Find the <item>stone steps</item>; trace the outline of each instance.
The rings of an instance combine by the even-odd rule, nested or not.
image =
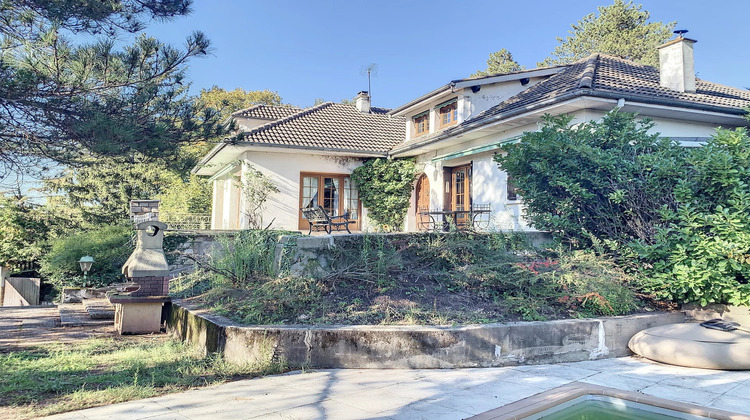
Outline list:
[[[113,320],[115,315],[115,309],[113,305],[111,305],[107,299],[87,299],[83,301],[85,309],[88,314],[90,319],[95,320]]]

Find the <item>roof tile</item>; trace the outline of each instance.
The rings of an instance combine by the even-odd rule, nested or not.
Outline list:
[[[725,86],[697,79],[695,93],[678,92],[661,86],[659,70],[653,67],[639,64],[628,60],[601,54],[593,54],[572,64],[567,69],[541,82],[464,122],[464,125],[473,124],[498,115],[521,109],[530,109],[546,105],[563,96],[568,97],[577,93],[595,96],[602,93],[619,94],[662,100],[672,102],[675,106],[686,105],[724,108],[738,110],[750,105],[750,91]]]
[[[234,112],[232,115],[235,116],[258,119],[274,120],[278,120],[300,112],[300,108],[288,106],[255,105],[249,108]]]
[[[394,117],[386,115],[387,111],[381,108],[372,108],[372,113],[361,113],[352,105],[327,102],[304,110],[300,110],[279,120],[273,121],[244,133],[243,143],[292,146],[319,149],[330,149],[346,151],[354,151],[373,152],[385,154],[394,146],[402,141],[405,121],[403,117]]]

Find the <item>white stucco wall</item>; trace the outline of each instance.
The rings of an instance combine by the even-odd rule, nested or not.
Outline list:
[[[281,152],[257,151],[249,151],[242,154],[242,159],[271,179],[278,188],[279,192],[271,195],[265,205],[265,209],[262,216],[264,226],[271,224],[271,228],[276,229],[299,230],[298,222],[300,191],[300,172],[307,172],[341,174],[350,174],[352,170],[362,164],[362,159],[309,153],[303,153],[299,151]],[[234,196],[227,198],[226,181],[215,180],[213,212],[223,214],[228,220],[220,224],[219,228],[232,229],[247,228],[247,222],[240,211],[234,217],[225,209],[233,204],[239,209],[245,204],[233,201]],[[367,212],[363,207],[362,218],[362,230],[368,229]]]
[[[462,114],[465,119],[469,119],[519,93],[548,78],[549,77],[537,77],[529,79],[527,85],[522,85],[519,80],[505,82],[488,85],[483,85],[478,92],[473,93],[470,87],[462,90],[463,102]]]
[[[410,110],[406,116],[405,138],[407,141],[414,138],[412,117],[429,110],[430,114],[430,134],[443,130],[439,127],[438,114],[435,106],[455,97],[459,100],[457,106],[458,115],[457,124],[475,116],[497,104],[525,90],[548,77],[537,77],[530,79],[526,85],[522,85],[518,80],[492,84],[482,85],[479,91],[474,93],[470,87],[461,89],[450,94],[444,94],[435,99],[426,102],[420,106]]]

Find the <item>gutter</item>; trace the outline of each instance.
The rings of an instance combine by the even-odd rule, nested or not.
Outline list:
[[[570,65],[566,64],[557,66],[524,70],[510,73],[490,75],[477,78],[468,78],[452,80],[448,84],[415,99],[401,106],[390,111],[388,115],[394,115],[403,111],[431,97],[448,90],[455,92],[460,89],[477,85],[481,85],[499,83],[507,81],[518,80],[523,78],[542,77],[556,74],[566,69]]]
[[[451,89],[454,83],[452,82],[421,96],[397,108],[393,109],[386,114],[389,115],[394,115],[410,107],[430,98],[431,97],[448,90]]]
[[[460,134],[516,116],[520,115],[561,102],[576,98],[586,96],[617,100],[622,99],[646,104],[659,105],[696,110],[721,113],[740,116],[747,114],[747,111],[740,108],[730,108],[711,105],[698,104],[665,98],[660,98],[622,93],[601,91],[589,88],[584,88],[566,93],[548,101],[536,103],[532,106],[523,107],[495,115],[490,119],[484,119],[456,128],[456,130],[448,131],[422,142],[411,144],[405,147],[392,149],[389,156],[410,151],[445,139]]]

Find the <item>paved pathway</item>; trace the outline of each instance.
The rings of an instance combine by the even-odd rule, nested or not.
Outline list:
[[[53,416],[47,419],[236,419],[254,418],[289,419],[463,419],[571,382],[577,381],[643,393],[658,397],[741,413],[750,416],[750,371],[720,371],[675,367],[635,358],[618,358],[574,363],[498,368],[444,370],[319,370],[308,373],[297,372],[229,383],[212,387],[159,397],[90,409]]]
[[[70,342],[93,337],[114,337],[116,333],[112,320],[106,323],[98,321],[93,325],[88,325],[84,322],[72,323],[61,323],[58,307],[54,306],[39,306],[35,307],[0,307],[0,353],[19,350],[37,345],[51,343]],[[79,312],[85,312],[80,304]]]

